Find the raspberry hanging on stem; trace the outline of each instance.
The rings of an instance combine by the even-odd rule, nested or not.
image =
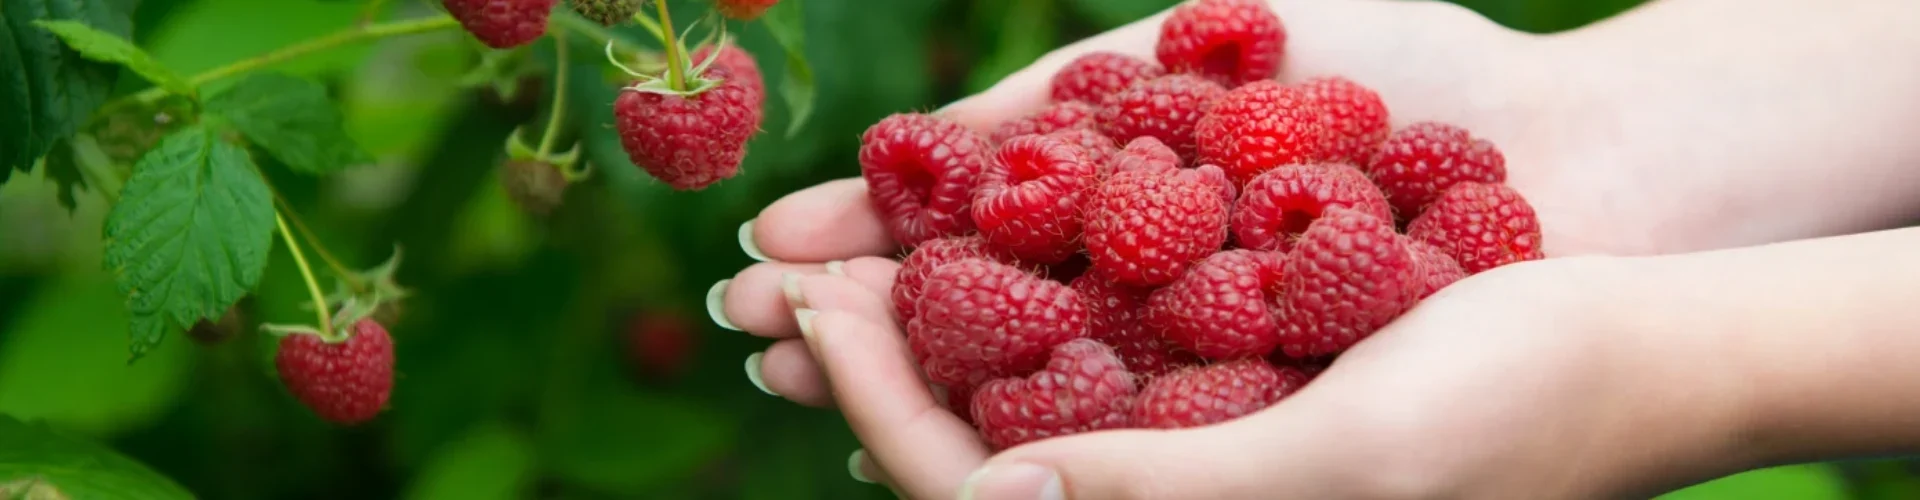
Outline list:
[[[332,327],[332,323],[328,313],[327,302],[300,247],[280,212],[275,210],[275,219],[279,233],[286,244],[298,267],[312,300],[313,300],[322,338],[330,342],[336,342],[344,339],[337,335]]]
[[[552,32],[552,39],[555,49],[555,74],[553,84],[554,88],[547,127],[536,150],[537,156],[544,158],[551,153],[566,111],[566,89],[568,82],[568,48],[564,30]]]
[[[667,74],[669,86],[672,90],[684,92],[688,89],[681,73],[681,57],[685,56],[679,49],[666,0],[658,0],[654,2],[658,14],[664,40],[663,48],[668,65]]]

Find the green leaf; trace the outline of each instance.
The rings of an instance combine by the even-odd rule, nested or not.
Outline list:
[[[1721,478],[1656,497],[1661,500],[1700,500],[1742,498],[1786,498],[1814,500],[1849,498],[1846,487],[1828,464],[1804,464],[1754,470]]]
[[[58,203],[68,210],[69,215],[77,206],[77,194],[87,187],[75,154],[74,146],[71,140],[65,140],[55,145],[44,157],[45,175],[60,187],[56,191]],[[1,173],[8,169],[0,169]]]
[[[53,32],[68,46],[87,59],[100,62],[120,64],[174,94],[197,98],[196,90],[187,80],[161,64],[144,51],[125,38],[101,31],[81,22],[39,20],[35,24]]]
[[[800,0],[786,0],[767,10],[761,19],[772,35],[786,52],[786,70],[779,91],[789,108],[791,119],[786,132],[787,137],[795,136],[811,116],[816,89],[815,76],[806,56],[804,45],[804,19]]]
[[[529,439],[509,427],[494,423],[483,425],[467,433],[462,439],[443,446],[415,477],[406,497],[411,500],[430,500],[449,499],[470,500],[523,498],[533,476],[533,447]]]
[[[183,330],[199,319],[217,319],[260,281],[271,246],[274,213],[269,190],[244,149],[221,141],[204,125],[193,125],[168,136],[139,160],[103,226],[107,244],[104,256],[105,267],[113,274],[131,315],[132,353],[136,359],[162,341],[168,333]]]
[[[0,460],[0,498],[11,498],[14,493],[24,494],[30,491],[57,492],[61,494],[52,498],[90,499],[95,498],[137,498],[157,500],[190,499],[194,496],[176,483],[139,462],[121,455],[104,445],[62,434],[40,425],[29,425],[9,416],[0,416]]]
[[[124,37],[130,32],[129,12],[113,2],[65,0],[0,0],[0,56],[0,109],[7,110],[0,113],[0,182],[4,182],[13,170],[27,171],[59,141],[72,135],[107,98],[119,70],[113,65],[87,60],[61,43],[54,34],[35,25],[35,21],[50,20],[80,21],[104,32]]]
[[[101,436],[147,425],[170,410],[186,389],[195,351],[190,343],[172,343],[161,347],[135,366],[127,366],[120,347],[123,340],[108,332],[126,331],[128,320],[124,315],[104,313],[123,306],[113,283],[104,273],[89,271],[62,273],[57,280],[40,289],[19,309],[20,315],[0,326],[7,333],[0,337],[0,413],[46,422],[66,430]]]
[[[344,131],[342,115],[326,95],[325,87],[316,82],[280,73],[267,72],[250,75],[206,100],[205,110],[230,123],[250,140],[296,171],[319,175],[333,172],[372,160]]]

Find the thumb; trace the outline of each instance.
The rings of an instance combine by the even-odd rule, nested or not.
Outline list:
[[[959,491],[961,500],[1028,500],[1188,498],[1319,498],[1332,492],[1314,486],[1330,484],[1326,460],[1316,460],[1315,452],[1326,449],[1324,433],[1309,432],[1309,427],[1278,405],[1256,414],[1211,426],[1177,430],[1126,430],[1104,431],[1038,441],[1010,449],[994,457],[970,476]]]

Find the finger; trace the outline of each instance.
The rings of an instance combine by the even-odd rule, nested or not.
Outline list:
[[[750,367],[749,376],[759,376],[759,383],[767,392],[804,406],[820,408],[829,408],[835,405],[824,374],[804,341],[797,339],[784,339],[776,342],[752,361],[758,364]]]
[[[983,134],[990,134],[999,123],[1024,116],[1047,106],[1050,102],[1052,77],[1064,66],[1085,53],[1099,51],[1112,51],[1151,61],[1155,60],[1154,50],[1162,13],[1095,36],[1084,39],[1052,51],[1003,79],[988,90],[950,104],[935,113],[941,116],[956,121]]]
[[[895,489],[909,498],[950,498],[968,473],[979,466],[987,457],[987,450],[972,428],[935,401],[925,383],[920,380],[901,334],[891,321],[876,323],[857,313],[840,310],[816,311],[804,308],[796,313],[806,327],[805,336],[816,357],[824,367],[846,419],[874,461],[892,476]]]
[[[805,306],[796,299],[797,290],[791,290],[800,276],[827,273],[828,266],[821,264],[795,264],[780,262],[766,262],[752,265],[736,274],[733,278],[716,283],[708,292],[707,305],[712,320],[724,328],[747,332],[757,336],[773,338],[790,338],[799,336],[791,312],[795,308]]]
[[[898,247],[887,231],[882,220],[870,203],[865,180],[857,177],[827,182],[786,195],[761,211],[757,218],[742,225],[740,236],[743,250],[760,261],[819,262],[848,259],[861,256],[885,256],[897,253]]]

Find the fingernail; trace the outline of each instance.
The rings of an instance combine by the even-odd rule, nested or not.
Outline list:
[[[1064,500],[1064,491],[1061,477],[1050,469],[1033,464],[1016,463],[1003,465],[991,465],[978,470],[968,477],[961,487],[959,495],[960,500],[1006,499],[1011,500]]]
[[[806,308],[797,308],[794,312],[797,323],[803,336],[812,339],[815,335],[813,320],[817,315],[817,311]]]
[[[706,296],[706,306],[711,320],[720,327],[733,331],[743,331],[738,327],[732,324],[725,315],[724,306],[724,299],[726,290],[731,280],[725,279],[717,282],[710,288]]]
[[[743,252],[751,258],[757,261],[764,262],[768,262],[772,260],[760,250],[754,240],[753,233],[754,220],[749,220],[740,226],[738,232],[738,238],[739,244]]]
[[[861,464],[866,454],[863,448],[850,453],[847,465],[849,473],[854,480],[864,483],[872,484],[876,482],[866,476],[862,470]]]
[[[758,389],[764,393],[771,396],[779,396],[767,387],[762,379],[761,364],[764,354],[758,352],[751,355],[746,359],[745,366],[746,375],[750,382]]]
[[[787,302],[791,308],[804,308],[809,306],[805,299],[800,287],[801,274],[789,272],[782,275],[781,288]]]
[[[844,277],[848,276],[844,269],[845,261],[833,260],[835,261],[830,261],[825,264],[826,271],[830,274]]]

